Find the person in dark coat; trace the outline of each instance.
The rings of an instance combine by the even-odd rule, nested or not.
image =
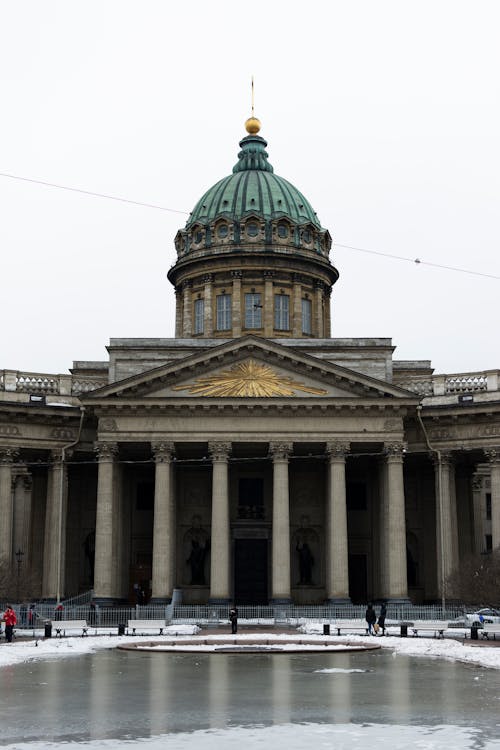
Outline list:
[[[238,610],[236,606],[232,605],[230,609],[229,615],[229,619],[231,623],[231,630],[232,634],[236,634],[237,632]]]
[[[385,635],[385,621],[387,613],[387,603],[383,602],[381,606],[380,613],[378,619],[378,624],[382,632],[382,635]]]
[[[373,604],[369,603],[366,610],[365,615],[365,619],[367,623],[368,627],[368,632],[371,636],[374,634],[373,627],[377,619],[375,609],[374,611]]]

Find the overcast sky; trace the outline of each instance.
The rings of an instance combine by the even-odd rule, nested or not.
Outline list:
[[[498,319],[500,280],[349,250],[345,245],[500,277],[500,4],[497,0],[367,1],[263,1],[67,0],[0,0],[0,172],[122,197],[187,213],[168,212],[69,192],[0,176],[0,255],[1,291],[0,368],[41,372],[66,372],[74,360],[103,360],[111,337],[172,337],[174,333],[174,293],[165,275],[175,260],[173,238],[206,188],[231,172],[250,111],[250,79],[255,76],[255,108],[275,171],[302,190],[335,240],[331,258],[341,274],[333,292],[333,337],[391,337],[397,359],[431,359],[436,372],[462,372],[499,368]]]

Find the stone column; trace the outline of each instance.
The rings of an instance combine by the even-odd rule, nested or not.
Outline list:
[[[482,488],[483,480],[481,476],[475,473],[472,478],[473,516],[473,542],[474,546],[473,551],[474,554],[479,554],[483,551],[484,541],[483,521],[482,510]]]
[[[331,288],[325,288],[325,313],[324,338],[331,338],[331,296],[332,292]]]
[[[175,314],[175,338],[182,338],[183,334],[183,328],[182,323],[183,319],[182,300],[182,293],[180,287],[175,287],[175,299],[176,303]]]
[[[500,547],[500,447],[496,447],[484,451],[490,463],[491,481],[491,519],[492,541],[492,551]]]
[[[191,297],[192,281],[188,280],[183,283],[183,337],[188,338],[192,337],[192,301]]]
[[[98,457],[98,476],[96,522],[94,584],[95,598],[103,604],[114,603],[117,559],[117,547],[115,518],[116,510],[116,499],[115,476],[116,471],[115,460],[118,453],[118,447],[116,443],[97,443],[96,450]]]
[[[264,271],[264,303],[263,314],[264,336],[272,339],[274,330],[274,306],[273,283],[273,271]]]
[[[209,452],[212,458],[213,465],[212,478],[212,504],[211,547],[210,600],[213,603],[228,603],[230,599],[230,528],[228,482],[228,458],[231,447],[230,443],[215,443],[209,443]]]
[[[315,285],[315,318],[313,330],[318,338],[324,338],[323,312],[323,292],[324,286],[322,282],[316,280]]]
[[[30,540],[31,516],[31,504],[32,478],[24,466],[16,476],[14,482],[14,522],[13,545],[14,552],[20,550],[25,553],[22,559],[23,568],[29,564],[30,554],[29,544]]]
[[[292,325],[292,336],[299,339],[302,335],[302,288],[299,274],[293,274],[293,302]]]
[[[232,333],[233,337],[237,337],[241,336],[242,325],[241,324],[241,311],[242,303],[241,296],[242,274],[241,270],[235,270],[230,273],[233,279],[232,288]]]
[[[456,515],[456,498],[454,492],[454,482],[451,475],[454,470],[454,464],[452,454],[443,451],[435,462],[436,494],[436,520],[438,561],[438,592],[443,595],[443,585],[458,564],[458,560],[456,556],[458,548],[458,541],[455,537],[457,532]]]
[[[13,530],[13,519],[12,466],[15,460],[17,460],[18,453],[15,449],[7,448],[0,448],[0,564],[5,571],[7,577],[12,569],[13,552],[12,548]]]
[[[349,450],[349,444],[333,443],[328,443],[326,447],[328,458],[328,492],[326,510],[326,596],[328,601],[332,603],[350,603],[349,592],[348,565],[348,545],[345,468],[346,456]]]
[[[289,502],[289,481],[288,470],[289,456],[294,446],[290,443],[270,443],[269,449],[273,462],[273,514],[272,537],[272,602],[278,604],[291,603],[290,543]]]
[[[203,279],[204,285],[204,336],[209,337],[213,336],[213,311],[212,286],[214,277],[213,274],[206,274]]]
[[[155,460],[155,486],[153,540],[152,585],[152,604],[166,604],[171,601],[174,582],[175,550],[175,501],[172,490],[172,458],[174,451],[174,444],[169,442],[151,444]]]
[[[51,463],[49,467],[47,489],[44,541],[42,592],[42,598],[48,600],[58,600],[64,595],[64,584],[66,529],[67,483],[67,474],[64,462],[65,457],[62,450],[53,450],[51,454]]]
[[[407,582],[406,537],[405,504],[403,476],[403,444],[397,443],[385,446],[387,468],[386,473],[387,488],[383,502],[383,511],[382,516],[384,527],[383,535],[385,542],[385,549],[382,550],[382,554],[385,558],[383,566],[386,587],[384,593],[385,598],[392,600],[408,601]]]

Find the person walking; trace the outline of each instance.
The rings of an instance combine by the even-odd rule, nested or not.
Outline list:
[[[365,619],[367,623],[368,627],[368,632],[370,635],[374,635],[373,627],[377,619],[376,613],[373,607],[372,603],[368,603],[365,615]]]
[[[12,642],[13,636],[14,627],[17,623],[17,618],[15,612],[11,607],[8,603],[3,616],[3,620],[5,624],[5,637],[7,642]]]
[[[232,605],[229,614],[229,619],[231,623],[231,630],[232,634],[236,634],[237,633],[238,611],[237,607],[234,605]]]
[[[385,623],[387,612],[387,602],[383,602],[381,606],[380,613],[378,619],[378,625],[382,632],[382,635],[385,635]]]

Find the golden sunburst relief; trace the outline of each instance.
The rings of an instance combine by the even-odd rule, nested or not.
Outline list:
[[[172,390],[186,390],[193,394],[208,396],[231,397],[257,397],[294,396],[296,390],[314,395],[327,395],[327,390],[309,387],[301,383],[280,375],[267,366],[253,360],[249,360],[238,364],[229,369],[212,376],[200,378],[191,384],[174,386]]]

